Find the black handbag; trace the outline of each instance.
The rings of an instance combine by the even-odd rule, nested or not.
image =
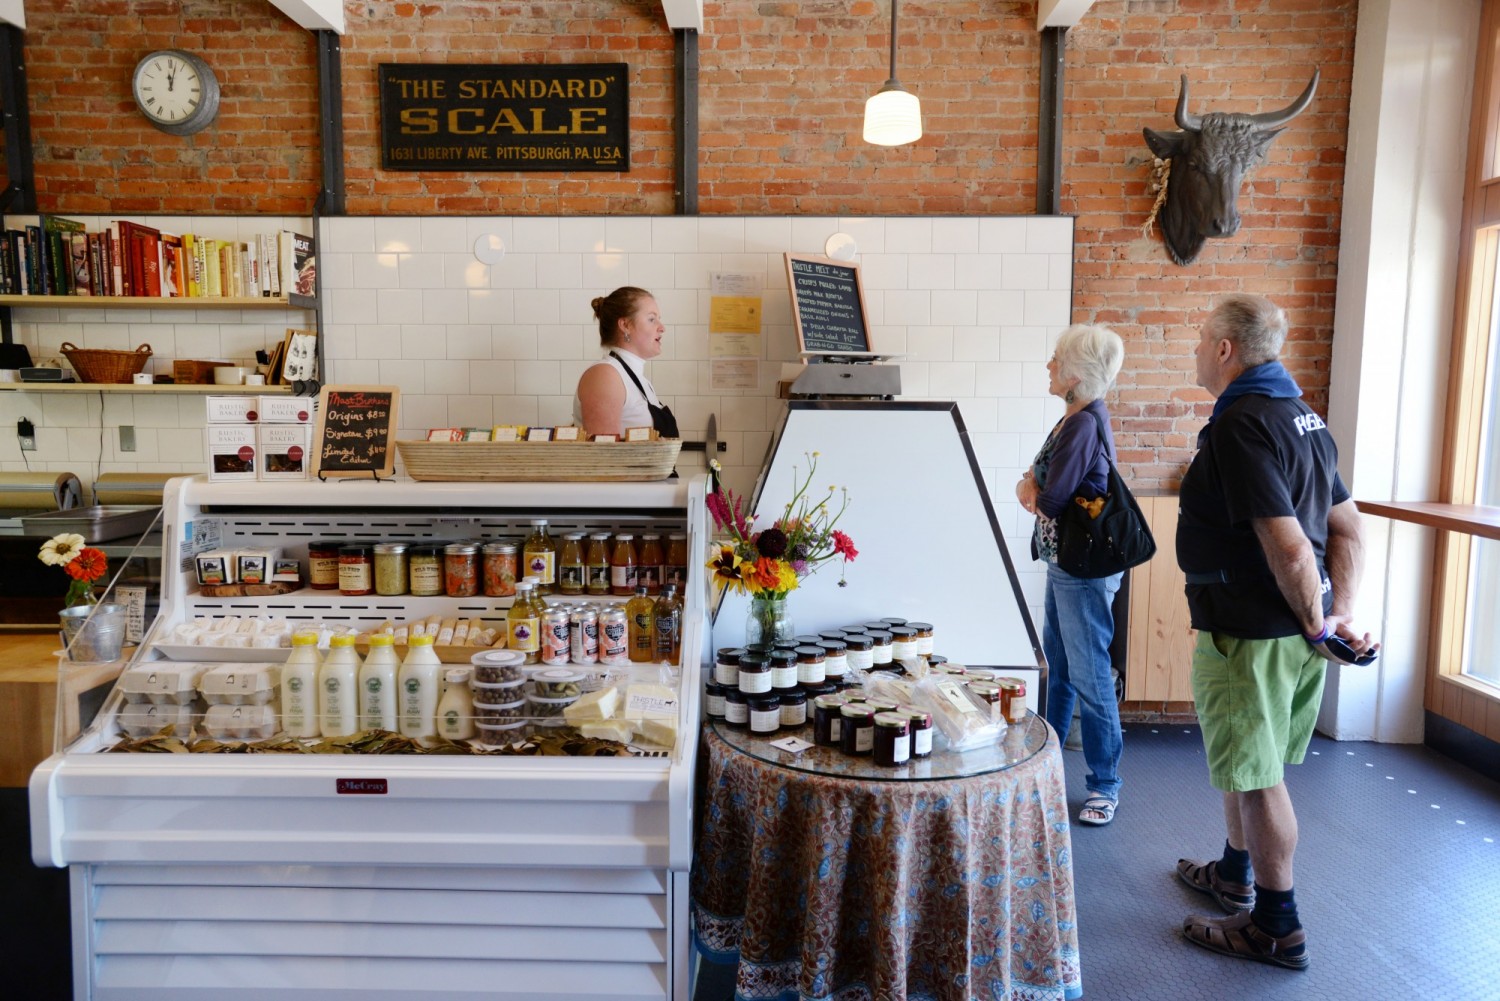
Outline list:
[[[1105,457],[1109,467],[1107,491],[1103,498],[1075,497],[1058,518],[1057,531],[1057,562],[1062,569],[1074,577],[1089,579],[1107,577],[1148,561],[1156,553],[1156,544],[1138,504],[1110,459],[1106,441]],[[1103,442],[1103,421],[1096,412],[1091,411]]]

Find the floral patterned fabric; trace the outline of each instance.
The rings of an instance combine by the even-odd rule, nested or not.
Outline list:
[[[1055,735],[1041,753],[1005,771],[953,780],[873,782],[802,773],[761,761],[735,750],[706,728],[699,770],[701,785],[691,886],[695,941],[706,959],[738,965],[736,998],[746,1001],[1058,1001],[1082,996],[1063,767]]]

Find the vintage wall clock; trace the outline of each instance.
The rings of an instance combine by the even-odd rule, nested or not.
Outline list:
[[[157,128],[170,134],[182,136],[195,134],[208,126],[218,114],[220,94],[217,78],[207,63],[195,55],[178,50],[159,50],[147,54],[136,66],[132,82],[133,96],[142,113]]]

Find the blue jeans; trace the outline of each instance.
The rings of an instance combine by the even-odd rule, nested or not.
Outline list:
[[[1081,733],[1085,760],[1090,770],[1085,782],[1089,792],[1115,801],[1121,783],[1118,768],[1122,750],[1122,736],[1108,650],[1113,636],[1112,600],[1121,585],[1122,573],[1099,579],[1075,578],[1054,564],[1048,564],[1042,644],[1049,668],[1046,717],[1062,741],[1070,728],[1076,698],[1081,704]]]

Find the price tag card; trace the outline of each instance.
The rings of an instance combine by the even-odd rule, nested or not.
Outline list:
[[[797,754],[816,745],[799,738],[793,737],[787,737],[774,741],[770,742],[770,746],[776,747],[794,754]]]
[[[117,586],[116,591],[117,596],[127,609],[127,618],[126,641],[139,643],[144,633],[144,614],[147,595],[147,588],[139,586]]]

